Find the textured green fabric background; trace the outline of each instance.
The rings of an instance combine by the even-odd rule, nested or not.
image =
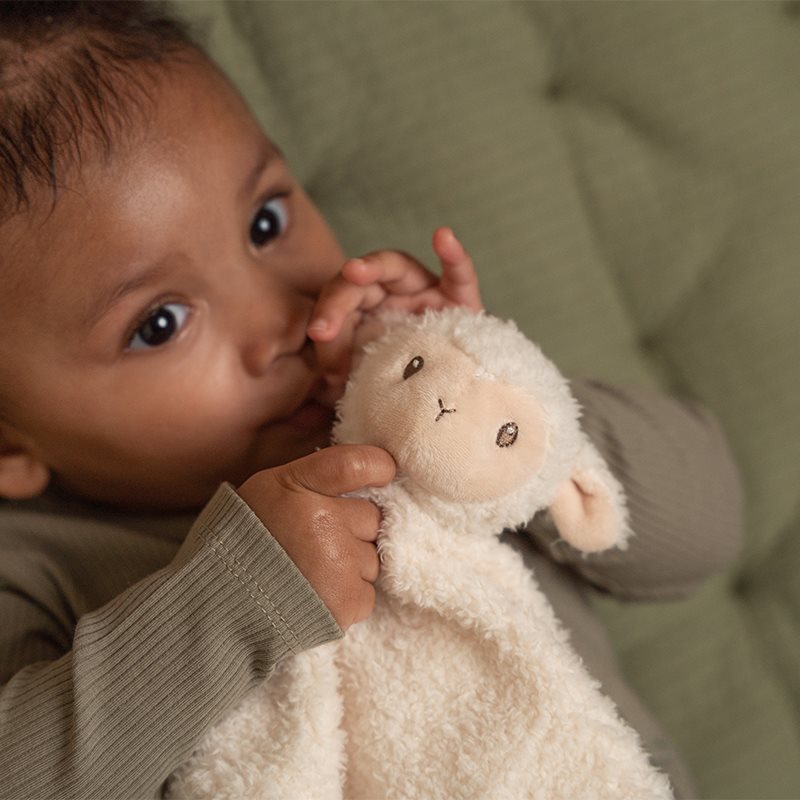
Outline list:
[[[731,438],[747,490],[748,546],[740,564],[688,601],[647,607],[597,601],[612,631],[625,671],[686,754],[704,798],[800,798],[800,366],[800,7],[786,2],[340,2],[325,2],[216,2],[181,4],[188,17],[205,19],[210,50],[238,83],[352,255],[378,247],[400,247],[430,261],[430,234],[437,224],[452,224],[476,257],[489,310],[514,318],[569,373],[661,386],[699,398],[716,412]]]

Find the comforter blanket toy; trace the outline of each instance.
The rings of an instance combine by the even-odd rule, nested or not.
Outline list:
[[[224,720],[212,729],[190,761],[172,779],[170,796],[198,798],[370,798],[546,798],[550,800],[640,800],[671,797],[667,779],[651,767],[634,731],[625,724],[571,649],[566,635],[521,557],[497,539],[505,528],[523,525],[539,510],[547,508],[565,541],[587,552],[623,546],[629,533],[622,489],[579,426],[579,409],[558,369],[510,322],[459,308],[414,316],[391,313],[382,317],[383,333],[367,346],[341,400],[333,440],[338,443],[371,443],[388,449],[398,464],[397,478],[388,486],[362,492],[381,507],[384,516],[378,544],[382,564],[375,609],[370,619],[353,627],[343,639],[288,658]]]

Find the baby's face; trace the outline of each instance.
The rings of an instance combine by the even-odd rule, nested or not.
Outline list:
[[[141,127],[107,159],[86,160],[78,178],[69,181],[52,214],[43,194],[39,213],[16,216],[1,229],[3,288],[0,298],[0,444],[27,449],[65,488],[101,501],[160,507],[189,507],[204,503],[222,479],[239,483],[255,471],[299,457],[328,440],[331,410],[312,401],[320,378],[304,331],[318,290],[342,266],[342,252],[329,229],[227,81],[198,58],[159,77]]]

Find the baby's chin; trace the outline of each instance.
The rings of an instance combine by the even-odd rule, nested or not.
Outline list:
[[[307,455],[317,449],[330,444],[330,435],[334,417],[334,410],[313,401],[303,405],[291,416],[271,423],[259,429],[252,453],[252,458],[248,460],[247,474],[242,477],[240,483],[256,471],[281,465]]]
[[[125,509],[155,511],[188,511],[202,508],[222,482],[229,482],[236,488],[257,472],[293,461],[329,444],[334,410],[312,403],[301,407],[289,417],[273,421],[256,429],[249,444],[237,452],[222,452],[209,447],[210,455],[188,460],[191,464],[190,470],[184,471],[187,461],[150,465],[136,476],[127,471],[123,474],[82,474],[68,477],[53,475],[51,489],[97,503]]]
[[[329,436],[333,418],[333,409],[314,400],[310,400],[298,409],[290,416],[280,422],[302,439],[308,436],[314,436],[324,432]]]

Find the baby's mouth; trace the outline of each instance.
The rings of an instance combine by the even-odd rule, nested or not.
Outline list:
[[[342,395],[344,390],[344,384],[339,385],[331,383],[321,378],[312,389],[308,397],[308,402],[316,403],[325,407],[331,410],[335,408],[336,403]]]
[[[306,337],[304,344],[299,353],[309,368],[319,377],[312,387],[307,397],[307,402],[317,403],[329,409],[334,409],[337,402],[342,395],[346,384],[346,377],[323,375],[319,365],[316,359],[314,342],[310,338]]]
[[[310,433],[318,430],[324,427],[329,429],[333,421],[333,409],[315,400],[307,399],[304,403],[299,406],[295,411],[284,420],[287,423],[292,427],[304,433]]]
[[[305,362],[309,368],[316,372],[319,370],[316,360],[313,340],[306,336],[302,345],[297,353]]]

